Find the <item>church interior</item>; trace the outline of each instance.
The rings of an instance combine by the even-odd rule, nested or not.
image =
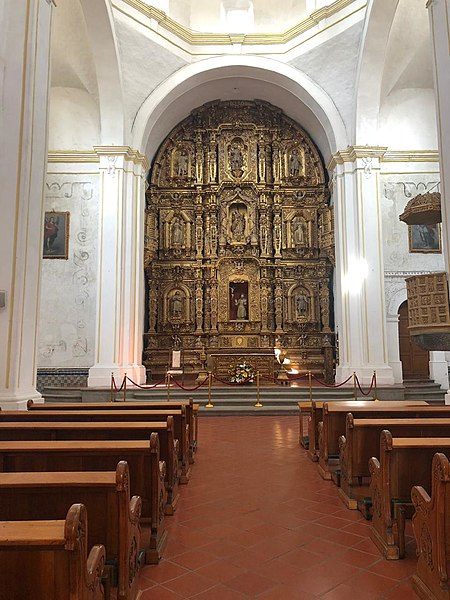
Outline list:
[[[0,131],[4,149],[0,157],[1,203],[0,246],[0,492],[6,499],[0,507],[0,571],[12,573],[20,562],[8,546],[8,534],[37,549],[30,561],[30,576],[14,588],[12,576],[0,575],[0,600],[23,600],[43,586],[39,600],[62,600],[65,586],[70,600],[272,599],[408,598],[450,599],[444,545],[450,546],[446,525],[421,521],[438,503],[445,516],[449,414],[450,311],[449,307],[450,223],[445,190],[450,188],[450,0],[286,0],[282,9],[269,0],[5,0],[0,4]],[[103,471],[108,506],[117,506],[112,487],[120,488],[130,506],[113,554],[100,533],[102,516],[91,496],[99,484],[95,471]],[[45,558],[32,522],[62,522],[66,547],[80,548],[82,578],[73,583],[75,558]],[[377,468],[387,469],[388,457],[401,481],[386,501]],[[87,486],[68,512],[58,490]],[[56,565],[55,586],[41,574]],[[420,440],[406,449],[399,439]],[[239,401],[251,404],[239,414]],[[142,474],[151,469],[150,484]]]

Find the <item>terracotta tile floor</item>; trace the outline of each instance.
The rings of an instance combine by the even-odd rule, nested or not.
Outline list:
[[[156,566],[144,566],[140,576],[141,600],[174,600],[182,598],[195,598],[201,600],[241,600],[251,598],[278,600],[308,600],[318,598],[332,600],[417,599],[408,581],[415,568],[414,541],[409,537],[407,559],[400,561],[384,561],[368,537],[368,524],[357,511],[348,511],[340,501],[334,483],[321,480],[316,468],[298,443],[298,419],[294,417],[200,417],[199,422],[199,448],[189,484],[181,487],[181,497],[176,514],[166,518],[169,540],[160,564]]]

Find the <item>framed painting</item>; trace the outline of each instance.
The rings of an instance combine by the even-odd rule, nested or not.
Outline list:
[[[69,228],[70,212],[58,212],[52,211],[50,212],[45,212],[44,227],[43,252],[43,258],[47,258],[68,259],[69,235]]]
[[[428,253],[441,253],[441,238],[440,223],[436,224],[418,224],[408,225],[409,231],[409,252]]]

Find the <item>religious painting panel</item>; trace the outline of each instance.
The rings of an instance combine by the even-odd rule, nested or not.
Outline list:
[[[44,225],[43,258],[68,259],[69,237],[69,228],[70,212],[58,212],[52,211],[50,212],[45,212]]]
[[[441,244],[440,223],[435,224],[418,224],[408,225],[409,231],[409,252],[432,253],[441,253]]]

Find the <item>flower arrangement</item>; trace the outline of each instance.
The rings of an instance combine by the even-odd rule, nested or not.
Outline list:
[[[255,371],[254,367],[244,362],[236,365],[231,365],[228,371],[230,375],[230,383],[253,383],[255,378]]]

